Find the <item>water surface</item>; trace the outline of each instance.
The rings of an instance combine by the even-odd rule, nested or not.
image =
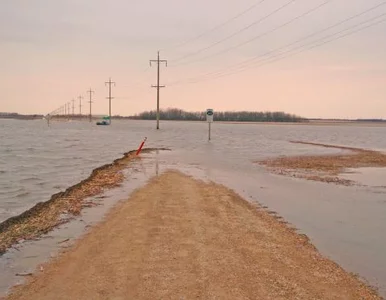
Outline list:
[[[144,137],[148,137],[147,147],[169,147],[172,152],[159,152],[145,157],[136,168],[148,178],[168,169],[177,169],[202,179],[212,180],[230,187],[247,199],[258,202],[277,212],[302,232],[307,234],[322,253],[336,261],[349,271],[358,273],[386,291],[386,240],[383,235],[386,230],[386,195],[382,178],[377,177],[377,181],[367,178],[368,187],[345,187],[278,176],[267,173],[265,169],[253,163],[257,160],[283,155],[299,155],[336,153],[341,150],[298,144],[290,144],[289,140],[297,140],[365,148],[386,151],[386,127],[346,126],[319,126],[236,124],[212,124],[212,142],[207,141],[208,127],[206,123],[185,122],[161,122],[161,131],[154,130],[155,122],[143,121],[114,121],[111,126],[96,126],[87,122],[53,122],[49,128],[44,121],[0,120],[0,222],[24,211],[41,201],[47,201],[52,194],[61,191],[87,177],[93,169],[120,157],[125,152],[137,148]],[[17,262],[17,254],[13,260],[8,257],[8,261]],[[46,244],[34,249],[48,248]],[[9,263],[3,264],[3,271]]]

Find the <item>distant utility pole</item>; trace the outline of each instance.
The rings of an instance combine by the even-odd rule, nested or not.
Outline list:
[[[67,102],[64,107],[64,115],[68,114],[67,113]]]
[[[90,106],[89,117],[89,121],[92,122],[92,93],[93,95],[94,91],[92,91],[91,87],[89,91],[86,92],[89,94],[89,102]]]
[[[71,102],[68,102],[67,105],[67,114],[70,115],[70,108]]]
[[[74,104],[75,100],[73,98],[72,100],[72,115],[74,115]]]
[[[153,88],[157,88],[157,117],[156,115],[157,121],[157,131],[159,128],[159,118],[160,120],[159,106],[160,88],[164,88],[165,87],[164,85],[160,86],[160,64],[164,62],[167,68],[167,60],[160,60],[160,53],[158,50],[158,55],[157,60],[150,60],[150,66],[152,66],[152,63],[157,63],[157,85],[152,85]]]
[[[109,99],[109,122],[111,125],[111,101],[113,98],[111,95],[111,86],[114,85],[115,87],[115,82],[112,82],[111,79],[110,77],[108,82],[105,82],[105,85],[108,85],[109,89],[109,96],[106,98]]]
[[[82,101],[83,97],[81,96],[78,97],[79,101],[79,110],[81,116],[82,114]]]

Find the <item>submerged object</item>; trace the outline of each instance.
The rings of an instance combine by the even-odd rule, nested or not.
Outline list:
[[[98,125],[110,125],[110,117],[108,116],[104,117],[103,116],[103,121],[99,121],[95,124]]]
[[[103,121],[99,121],[95,124],[98,125],[110,125],[110,123],[108,121],[104,120]]]

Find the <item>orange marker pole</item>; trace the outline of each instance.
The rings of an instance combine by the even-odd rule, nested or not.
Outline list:
[[[145,138],[142,142],[136,153],[136,155],[139,155],[147,139],[147,137],[145,137]]]

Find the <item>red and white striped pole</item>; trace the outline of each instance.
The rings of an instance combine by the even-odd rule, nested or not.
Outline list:
[[[136,155],[139,155],[147,139],[147,137],[145,137],[145,138],[142,142],[136,153]]]

